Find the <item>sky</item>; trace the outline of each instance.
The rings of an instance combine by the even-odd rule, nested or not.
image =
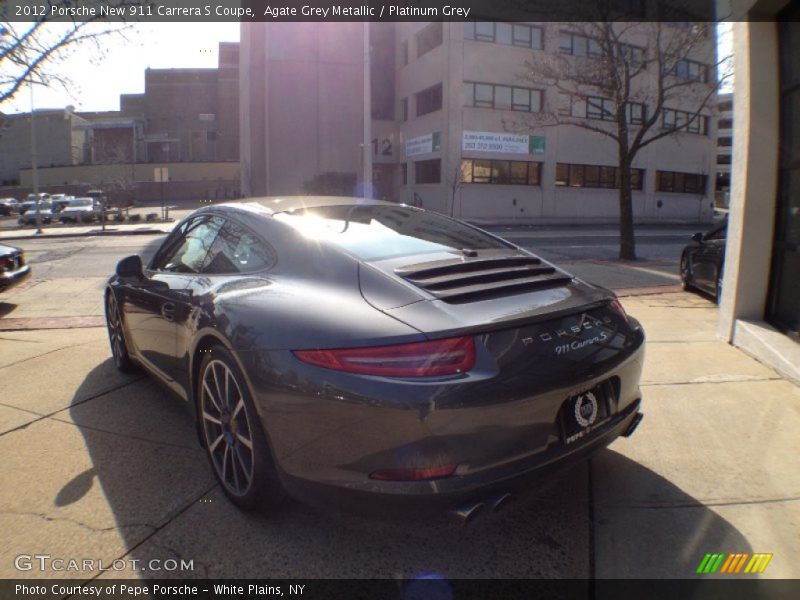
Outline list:
[[[72,104],[78,111],[119,110],[119,94],[144,92],[144,73],[147,67],[160,68],[217,67],[218,43],[222,41],[239,41],[239,23],[220,23],[142,23],[134,25],[125,35],[126,39],[118,35],[105,39],[103,56],[99,55],[96,47],[90,44],[80,46],[66,59],[49,67],[72,81],[73,85],[68,93],[61,85],[36,86],[34,92],[35,108],[62,108]],[[0,107],[5,113],[26,112],[30,110],[30,94],[26,88]],[[105,27],[100,24],[87,27]]]
[[[35,86],[34,99],[35,108],[63,108],[71,104],[81,111],[119,110],[119,94],[128,93],[142,93],[144,89],[144,73],[147,67],[158,68],[212,68],[217,66],[219,41],[239,41],[239,23],[139,23],[126,35],[127,39],[117,36],[112,39],[106,37],[104,56],[99,56],[96,48],[91,45],[80,46],[67,59],[50,67],[71,80],[73,84],[69,92],[60,86]],[[14,99],[2,105],[2,111],[8,113],[30,111],[30,95],[27,89],[20,91]],[[732,50],[730,24],[720,24],[718,52],[720,57],[730,55]],[[729,84],[723,91],[733,90]],[[99,23],[96,27],[105,27]]]

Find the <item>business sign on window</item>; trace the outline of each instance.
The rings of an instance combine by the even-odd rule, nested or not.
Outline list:
[[[405,144],[405,156],[410,157],[428,154],[440,150],[441,146],[440,132],[433,132],[433,133],[408,139]]]
[[[515,154],[544,154],[545,137],[514,134],[471,131],[464,131],[462,139],[462,151],[470,151]]]

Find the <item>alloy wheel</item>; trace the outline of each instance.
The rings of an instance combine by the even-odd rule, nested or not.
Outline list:
[[[201,379],[200,407],[206,446],[219,479],[229,493],[235,496],[245,496],[253,485],[254,474],[253,430],[240,386],[234,374],[225,362],[215,359],[207,363]]]
[[[117,301],[113,293],[109,293],[107,299],[107,325],[112,351],[112,355],[116,365],[121,368],[125,363],[127,357],[127,353]]]

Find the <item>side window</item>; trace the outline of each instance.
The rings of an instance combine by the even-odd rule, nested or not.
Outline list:
[[[200,217],[188,222],[179,235],[159,253],[153,263],[153,269],[184,273],[200,273],[209,250],[223,224],[223,220],[218,217]]]
[[[252,272],[269,268],[274,262],[274,257],[271,251],[258,238],[243,227],[232,221],[226,221],[209,252],[202,270],[208,274],[220,274]]]

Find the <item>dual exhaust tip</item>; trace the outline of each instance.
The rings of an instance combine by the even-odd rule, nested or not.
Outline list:
[[[504,508],[510,503],[512,496],[510,493],[501,493],[490,497],[485,500],[472,502],[450,510],[449,513],[458,524],[462,525],[466,525],[471,522],[480,515],[487,512],[494,513],[498,512]]]

